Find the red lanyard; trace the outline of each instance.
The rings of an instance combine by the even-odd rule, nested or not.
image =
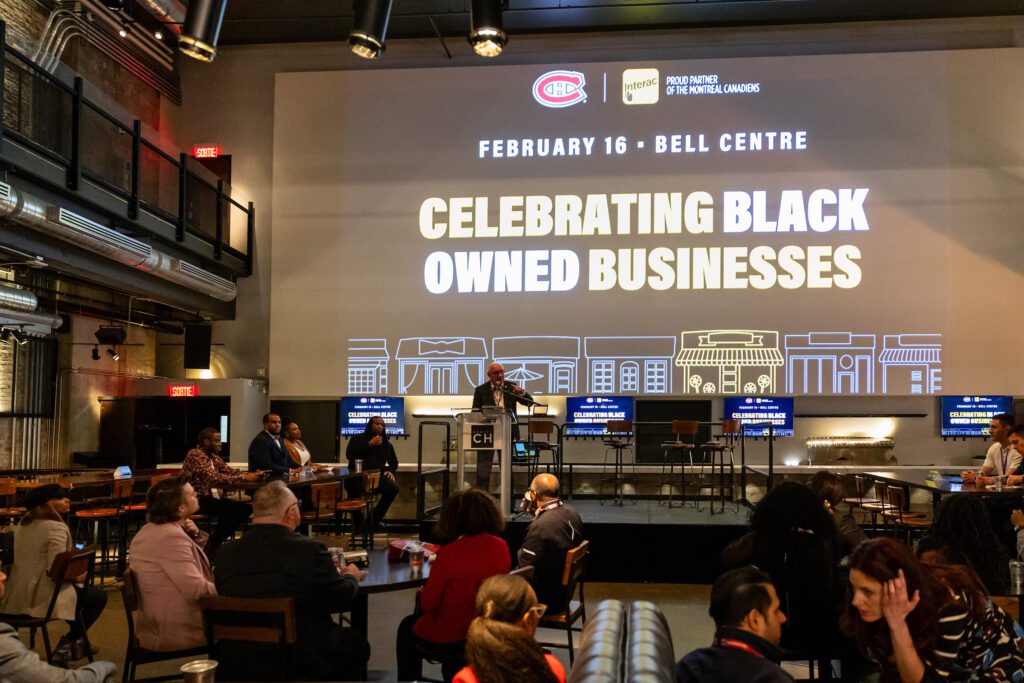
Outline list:
[[[754,655],[763,659],[763,655],[746,643],[737,640],[725,638],[720,638],[715,641],[714,645],[741,650]]]

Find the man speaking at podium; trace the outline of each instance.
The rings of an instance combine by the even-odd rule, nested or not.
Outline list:
[[[504,367],[498,363],[493,363],[488,367],[487,376],[489,381],[476,387],[474,393],[472,409],[477,412],[487,406],[498,406],[504,408],[512,417],[511,435],[513,442],[519,439],[518,425],[516,423],[516,405],[521,404],[528,407],[532,402],[532,397],[523,388],[504,380]],[[478,457],[476,476],[476,486],[488,491],[495,451],[477,451]]]

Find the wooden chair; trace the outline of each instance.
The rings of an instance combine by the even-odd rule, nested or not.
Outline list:
[[[156,651],[142,648],[135,633],[134,613],[140,610],[141,599],[136,578],[129,565],[122,576],[123,582],[119,587],[121,593],[128,626],[128,638],[123,669],[122,681],[163,681],[178,680],[182,677],[177,674],[146,678],[137,677],[137,666],[190,656],[205,655],[209,649],[205,646],[182,650],[166,651]]]
[[[360,533],[363,548],[371,548],[373,539],[369,527],[375,502],[379,491],[381,471],[363,471],[363,491],[361,496],[342,500],[337,503],[336,511],[338,515],[349,514],[352,520],[352,528],[350,540],[350,547],[355,547],[356,535]],[[358,516],[362,516],[362,529],[357,529],[357,522]]]
[[[696,436],[699,430],[699,423],[694,420],[672,420],[672,432],[676,439],[662,443],[663,457],[662,478],[659,484],[659,493],[666,485],[668,489],[667,499],[659,500],[659,505],[665,505],[672,508],[674,489],[674,468],[677,454],[680,467],[679,479],[678,481],[681,491],[682,506],[686,506],[686,475],[684,455],[688,461],[692,472],[693,464],[693,454],[696,447]],[[668,471],[666,477],[666,467]]]
[[[35,649],[35,630],[41,630],[47,662],[52,663],[53,651],[46,626],[51,621],[57,620],[53,613],[61,591],[67,583],[84,574],[88,579],[94,571],[95,549],[90,546],[81,550],[67,551],[56,556],[48,574],[54,582],[54,589],[44,617],[35,617],[24,615],[0,615],[0,621],[7,623],[16,629],[28,628],[30,632],[29,641],[29,649]],[[87,632],[82,628],[85,651],[90,662],[94,661],[91,644],[88,639]],[[82,614],[76,607],[75,621],[82,627]]]
[[[326,483],[312,484],[310,493],[313,509],[301,513],[300,528],[305,527],[307,533],[311,534],[314,523],[332,519],[335,534],[339,533],[340,527],[337,516],[338,502],[341,497],[341,482],[328,482]]]
[[[895,533],[901,537],[910,546],[915,535],[922,535],[932,527],[932,519],[919,513],[913,513],[906,510],[907,504],[906,493],[902,487],[896,486],[886,486],[888,509],[884,514],[885,518],[893,525]]]
[[[540,643],[545,647],[568,648],[571,667],[574,660],[573,632],[581,632],[586,621],[584,591],[586,562],[589,551],[589,541],[583,541],[580,546],[567,551],[562,580],[563,591],[559,605],[548,605],[548,611],[540,620],[539,627],[566,631],[568,644],[554,643]],[[582,624],[578,627],[573,626],[578,620]]]
[[[604,484],[612,484],[612,502],[617,505],[623,505],[624,487],[628,480],[636,486],[635,469],[633,479],[627,480],[624,476],[624,452],[634,450],[633,435],[633,420],[608,420],[606,427],[608,435],[602,442],[606,449],[604,469],[607,470],[609,453],[614,453],[613,476],[602,476],[599,489],[600,502],[603,506],[605,498],[603,494]],[[635,495],[631,501],[636,504]]]
[[[217,679],[222,680],[294,680],[296,665],[297,626],[293,598],[249,598],[210,596],[199,599],[210,657],[218,661]],[[276,656],[270,656],[276,648]]]

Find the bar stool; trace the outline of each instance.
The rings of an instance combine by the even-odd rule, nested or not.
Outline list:
[[[338,507],[338,502],[341,497],[341,482],[329,482],[327,483],[312,484],[310,490],[313,509],[301,513],[300,529],[304,527],[307,535],[312,535],[314,523],[330,519],[333,523],[334,534],[340,533],[340,525],[337,513]]]
[[[718,513],[725,513],[725,491],[727,487],[730,492],[730,500],[736,504],[736,510],[739,511],[739,503],[735,493],[736,488],[734,455],[735,445],[742,429],[742,421],[731,419],[722,419],[722,433],[718,435],[719,441],[711,441],[699,446],[705,456],[702,460],[700,477],[702,488],[704,479],[704,464],[710,464],[712,482],[709,487],[710,491],[709,509],[711,514],[716,514],[714,502],[716,488],[719,493],[721,508]],[[729,484],[725,484],[725,457],[727,453],[729,460]],[[716,463],[719,468],[718,484],[714,483]],[[703,462],[710,456],[710,463]],[[697,510],[701,509],[698,502]]]
[[[125,507],[131,500],[133,484],[133,479],[121,479],[113,481],[110,498],[101,501],[102,507],[80,509],[74,512],[73,516],[78,522],[78,533],[86,522],[92,524],[92,545],[101,549],[96,563],[99,570],[109,571],[111,565],[110,550],[112,531],[114,525],[114,544],[116,576],[122,575],[126,562],[126,520],[128,513]],[[99,580],[103,586],[103,577]]]
[[[350,547],[355,547],[357,530],[360,534],[363,548],[368,549],[372,548],[373,543],[369,528],[372,523],[372,514],[381,475],[380,470],[371,472],[362,472],[363,492],[361,496],[337,501],[336,514],[340,521],[340,515],[346,514],[350,515],[352,522],[350,541]],[[362,530],[357,529],[356,514],[362,515]]]
[[[536,458],[528,461],[528,473],[530,481],[540,472],[540,454],[545,451],[551,454],[551,466],[559,477],[561,473],[561,456],[559,444],[551,440],[556,430],[554,421],[548,420],[539,420],[531,419],[528,423],[528,438],[526,444],[527,452],[537,452]],[[538,439],[537,436],[544,436],[543,440]],[[551,468],[546,471],[551,472]]]
[[[674,483],[674,466],[676,462],[676,457],[678,453],[680,469],[679,482],[681,493],[682,506],[686,506],[686,473],[683,455],[685,455],[692,470],[694,464],[693,459],[693,453],[696,447],[695,441],[699,428],[699,423],[694,420],[672,420],[672,432],[676,438],[672,441],[666,441],[662,443],[664,457],[659,492],[667,485],[668,489],[667,500],[659,500],[659,505],[667,504],[670,509],[673,501]],[[669,471],[666,478],[666,466]],[[689,440],[682,440],[685,435]]]
[[[23,517],[26,512],[26,508],[13,505],[16,501],[17,488],[14,485],[4,482],[0,484],[0,500],[4,506],[0,510],[0,525],[5,526],[10,526],[14,524]]]
[[[599,493],[601,506],[605,503],[604,494],[604,484],[612,484],[612,500],[615,505],[623,506],[623,494],[624,486],[627,481],[624,476],[623,467],[623,456],[625,451],[633,451],[633,420],[609,420],[606,426],[608,436],[603,442],[606,448],[604,469],[607,473],[609,451],[614,453],[613,475],[611,477],[603,476],[600,481]],[[629,480],[636,486],[636,476]],[[635,506],[636,502],[635,495],[631,501]]]

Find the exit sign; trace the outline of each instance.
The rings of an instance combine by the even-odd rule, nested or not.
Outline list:
[[[218,145],[197,145],[192,148],[192,156],[197,159],[201,159],[218,158],[221,153],[221,147]]]
[[[167,395],[174,398],[195,397],[199,395],[198,386],[199,385],[190,384],[186,385],[169,385],[167,389]]]

